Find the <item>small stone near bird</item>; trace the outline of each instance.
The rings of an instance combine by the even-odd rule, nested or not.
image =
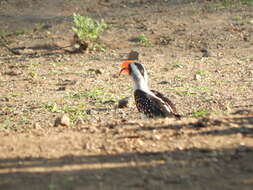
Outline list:
[[[210,57],[210,54],[206,48],[203,48],[199,50],[203,53],[202,56],[203,57]]]
[[[60,87],[56,90],[59,91],[65,91],[66,90],[66,86],[61,86],[63,87]]]
[[[197,74],[195,76],[194,74],[194,79],[198,81],[201,81],[201,75]]]
[[[136,51],[131,51],[128,56],[127,60],[139,60],[139,53]]]
[[[118,108],[124,108],[128,106],[129,101],[130,97],[126,97],[118,101]]]
[[[63,126],[68,127],[70,126],[70,120],[68,116],[64,114],[64,115],[57,117],[55,121],[54,126],[55,127]]]

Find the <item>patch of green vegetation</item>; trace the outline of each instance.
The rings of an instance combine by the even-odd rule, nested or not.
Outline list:
[[[19,117],[15,116],[16,117],[9,117],[4,120],[0,121],[0,130],[14,130],[19,129],[16,127],[22,127],[22,129],[28,129],[32,128],[32,125],[31,118],[27,116],[23,116]]]
[[[151,40],[149,40],[145,34],[140,34],[137,38],[137,42],[146,47],[150,46],[152,44]]]
[[[249,5],[253,5],[253,0],[240,0],[236,1],[230,0],[225,0],[221,1],[219,3],[209,4],[205,6],[205,8],[210,9],[216,9],[224,7],[226,7],[224,8],[229,7],[235,5],[245,4]]]
[[[21,97],[25,95],[22,93],[14,93],[10,95],[13,97]]]
[[[28,64],[30,68],[34,68],[38,66],[39,64],[39,62],[29,62]]]
[[[4,37],[8,35],[8,33],[4,30],[0,30],[0,37]]]
[[[194,7],[191,11],[193,15],[196,15],[200,13],[201,12],[200,9],[195,8]]]
[[[8,118],[9,119],[1,120],[0,123],[0,130],[6,130],[11,129],[12,124],[13,125],[12,121]]]
[[[68,114],[70,118],[72,121],[76,121],[77,119],[81,117],[82,118],[86,117],[87,113],[86,115],[85,106],[83,105],[76,105],[74,106],[64,105],[61,109],[63,113]]]
[[[191,113],[191,116],[194,117],[201,117],[205,116],[210,113],[208,110],[204,109],[198,109],[200,110],[196,110]]]
[[[231,18],[232,20],[237,22],[242,20],[242,17],[240,16],[235,16]]]
[[[74,183],[74,177],[70,177],[72,176],[64,178],[64,182],[63,180],[64,185],[70,185]]]
[[[93,51],[100,51],[105,52],[106,51],[106,47],[103,45],[97,43],[93,45],[92,45],[89,49]]]
[[[243,90],[247,89],[247,86],[243,84],[241,84],[237,86],[238,91],[239,90]]]
[[[185,78],[185,76],[181,74],[177,74],[176,76],[175,74],[175,78],[180,79]]]
[[[61,106],[60,106],[55,103],[48,103],[44,105],[44,108],[50,112],[55,113],[63,113],[68,115],[73,122],[80,118],[85,118],[87,115],[85,110],[85,106],[80,104],[81,105],[69,105],[65,104]]]
[[[49,111],[53,113],[59,113],[60,112],[60,108],[59,110],[56,103],[52,104],[53,103],[48,103],[44,105],[44,108]]]
[[[106,94],[103,90],[94,88],[90,90],[85,92],[76,93],[70,96],[70,97],[75,98],[81,99],[82,98],[89,98],[99,103],[110,102],[108,101],[115,102],[116,100],[112,95],[108,94]]]
[[[205,70],[199,70],[194,73],[201,76],[205,76],[208,75],[209,71]]]
[[[242,4],[246,4],[253,5],[253,0],[241,0],[240,1]]]
[[[173,67],[171,68],[184,68],[184,65],[178,61],[174,61],[169,64]]]
[[[78,93],[72,95],[73,98],[78,98],[80,99],[84,97],[87,97],[95,100],[100,98],[100,97],[104,95],[104,92],[98,89],[94,89],[96,88],[89,90],[89,91]]]
[[[55,62],[51,62],[48,64],[54,66],[52,67],[57,67],[62,66],[66,64],[66,62],[56,61]]]
[[[32,31],[29,29],[23,28],[19,28],[21,29],[17,29],[17,30],[12,32],[8,32],[5,30],[0,30],[0,37],[15,36],[23,35]]]
[[[209,4],[205,6],[207,9],[215,9],[219,8],[232,6],[234,3],[233,1],[229,0],[224,0],[218,3],[210,4]]]
[[[103,32],[107,27],[107,25],[104,20],[101,20],[100,22],[86,16],[84,16],[74,13],[73,15],[74,25],[72,28],[72,29],[77,36],[78,36],[80,40],[82,40],[86,42],[89,42],[97,40],[99,33]]]
[[[12,34],[16,35],[16,36],[25,34],[25,30],[24,29],[21,29],[17,30]]]
[[[244,61],[238,60],[237,63],[239,65],[244,65],[246,63]]]
[[[29,72],[27,75],[29,76],[27,77],[34,78],[38,75],[37,74],[36,72]]]
[[[206,7],[204,8],[211,9],[216,9],[220,7],[220,4],[209,4],[204,6]]]
[[[173,90],[177,92],[175,93],[182,96],[183,95],[197,95],[200,91],[201,93],[203,92],[207,92],[211,91],[211,89],[207,87],[203,86],[191,86],[185,85],[185,86],[169,87],[170,90]]]
[[[55,184],[49,184],[48,187],[49,190],[53,190],[58,189],[59,186]]]
[[[228,0],[224,0],[220,2],[220,5],[223,7],[228,7],[233,5],[234,3],[234,1]]]

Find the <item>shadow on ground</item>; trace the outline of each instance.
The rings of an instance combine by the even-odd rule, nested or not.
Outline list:
[[[240,146],[232,149],[220,149],[216,150],[204,149],[194,149],[159,152],[131,153],[108,155],[78,156],[66,156],[55,159],[39,158],[28,158],[0,159],[0,176],[1,180],[0,185],[1,189],[85,189],[169,189],[251,189],[253,184],[253,167],[252,163],[253,153],[253,147]]]

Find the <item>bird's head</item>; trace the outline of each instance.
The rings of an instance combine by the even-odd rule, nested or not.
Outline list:
[[[124,73],[128,73],[130,75],[140,75],[144,78],[146,79],[147,77],[147,73],[143,65],[139,63],[135,62],[131,60],[127,60],[123,62],[122,61],[121,66],[120,64],[121,69],[119,73],[119,75],[123,74]]]
[[[133,80],[134,84],[135,82],[136,87],[141,85],[144,86],[144,83],[147,87],[148,78],[146,70],[142,64],[136,62],[131,60],[126,60],[128,61],[125,61],[120,65],[121,69],[119,73],[119,75],[126,73],[130,75]]]

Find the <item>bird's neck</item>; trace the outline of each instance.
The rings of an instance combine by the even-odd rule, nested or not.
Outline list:
[[[143,78],[138,78],[137,81],[135,77],[135,79],[133,78],[132,78],[133,80],[134,90],[138,90],[137,89],[141,90],[145,92],[150,92],[148,85],[148,82]]]

